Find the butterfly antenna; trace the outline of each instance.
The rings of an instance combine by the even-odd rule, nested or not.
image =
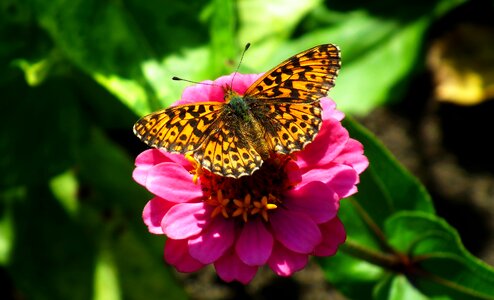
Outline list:
[[[183,81],[195,84],[207,85],[214,86],[219,86],[217,85],[212,83],[200,82],[190,80],[181,78],[179,77],[174,76],[173,78],[172,76],[172,80],[179,81]]]
[[[243,60],[245,53],[249,48],[251,44],[249,43],[247,43],[243,51],[239,62],[237,66],[231,81],[230,87],[233,87],[233,83],[236,75]]]

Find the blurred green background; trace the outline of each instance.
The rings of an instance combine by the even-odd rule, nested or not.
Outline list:
[[[457,17],[480,11],[487,21],[493,10],[493,1],[438,0],[417,2],[371,1],[212,0],[208,1],[66,0],[0,0],[0,118],[3,123],[0,134],[0,299],[180,299],[190,297],[190,282],[198,278],[177,276],[162,260],[164,237],[148,234],[141,218],[142,209],[151,195],[131,180],[134,157],[146,147],[132,133],[132,126],[139,116],[169,105],[178,99],[186,83],[170,80],[173,75],[199,81],[234,72],[245,43],[252,43],[239,69],[244,73],[258,73],[266,71],[288,57],[317,44],[332,43],[339,45],[342,51],[342,67],[336,86],[330,94],[342,111],[363,118],[370,115],[376,108],[399,103],[413,87],[414,78],[426,70],[426,53],[431,41],[431,27],[445,33],[463,20]],[[215,294],[204,293],[202,297],[213,299]],[[241,289],[236,284],[227,287]]]

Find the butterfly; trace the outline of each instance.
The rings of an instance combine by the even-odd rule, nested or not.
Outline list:
[[[341,64],[340,49],[332,44],[323,44],[304,51],[289,58],[260,77],[241,95],[232,90],[231,86],[224,87],[224,102],[205,102],[175,106],[146,115],[136,122],[133,129],[138,138],[150,146],[173,153],[191,154],[201,167],[217,175],[235,178],[250,175],[261,167],[262,163],[274,153],[287,154],[300,150],[314,140],[322,125],[322,109],[319,101],[334,85]]]

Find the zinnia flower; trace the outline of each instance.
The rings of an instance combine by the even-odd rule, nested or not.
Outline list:
[[[368,164],[361,144],[350,137],[340,122],[345,115],[335,109],[334,101],[324,97],[321,101],[323,109],[323,125],[315,140],[304,149],[289,156],[276,155],[263,163],[262,167],[251,175],[236,179],[215,175],[205,170],[197,173],[197,165],[193,160],[177,154],[172,154],[156,149],[146,150],[137,157],[133,179],[155,195],[146,205],[143,212],[143,220],[152,234],[165,234],[168,238],[165,245],[164,258],[180,272],[194,272],[209,264],[213,264],[220,278],[226,281],[239,281],[246,284],[253,278],[260,266],[267,265],[279,276],[288,276],[304,268],[308,261],[309,255],[326,256],[334,255],[339,245],[345,241],[346,234],[337,214],[340,200],[355,193],[360,173],[364,171]],[[186,104],[209,101],[224,101],[224,86],[232,83],[232,74],[216,80],[186,88],[180,101],[175,104]],[[241,94],[261,75],[243,75],[237,73],[233,82],[233,90]]]

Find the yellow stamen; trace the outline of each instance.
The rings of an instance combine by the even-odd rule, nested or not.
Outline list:
[[[248,194],[244,197],[244,201],[239,200],[235,199],[233,201],[237,208],[233,213],[232,216],[234,217],[242,215],[243,220],[247,223],[248,218],[248,214],[251,207],[251,196],[252,195]]]
[[[275,204],[270,203],[266,205],[266,207],[268,210],[272,210],[277,208],[277,205]]]
[[[210,198],[206,200],[206,203],[210,205],[215,206],[211,215],[213,218],[217,216],[220,212],[224,216],[222,217],[228,218],[228,204],[230,203],[230,199],[224,198],[223,197],[223,193],[221,189],[217,191],[217,193],[216,197],[210,197]]]
[[[258,201],[254,202],[254,207],[251,212],[251,214],[253,214],[260,213],[263,218],[267,223],[268,220],[268,212],[269,210],[273,210],[277,208],[277,205],[273,203],[268,203],[268,197],[264,196],[263,196],[261,200],[262,201]],[[269,201],[271,202],[275,202],[279,201],[276,197],[271,194],[269,194]]]
[[[196,184],[198,183],[198,180],[203,173],[203,171],[200,164],[196,161],[192,155],[192,152],[190,152],[185,154],[185,158],[190,162],[193,167],[193,170],[190,171],[191,174],[193,174],[193,183]]]

